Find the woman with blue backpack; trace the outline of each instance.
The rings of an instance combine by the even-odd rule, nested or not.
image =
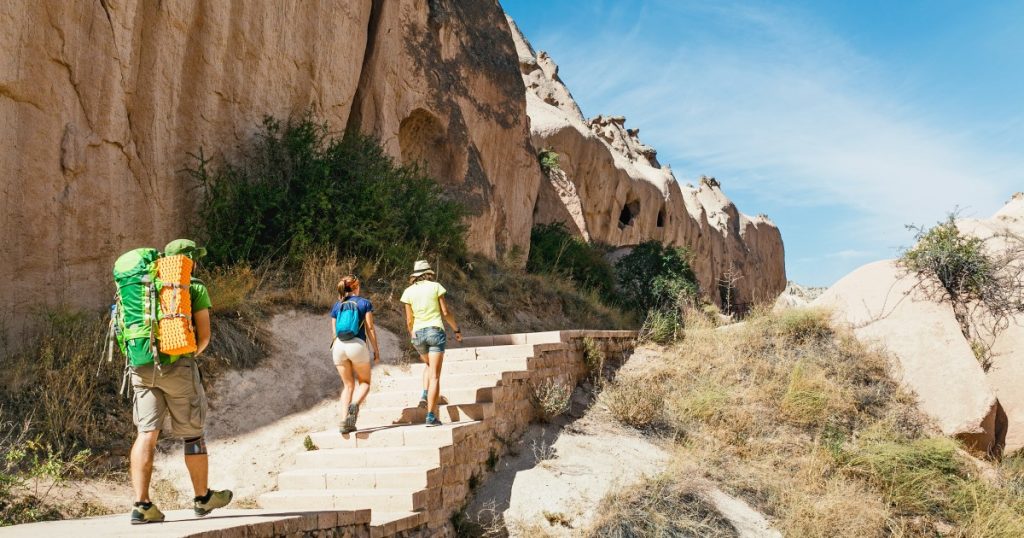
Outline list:
[[[360,296],[360,282],[353,274],[342,278],[337,285],[339,298],[330,311],[333,342],[331,347],[333,360],[343,383],[340,400],[342,405],[342,425],[340,430],[343,435],[357,430],[355,425],[360,405],[368,394],[371,380],[371,361],[367,340],[373,348],[373,362],[380,363],[380,353],[373,321],[373,307],[370,301]]]

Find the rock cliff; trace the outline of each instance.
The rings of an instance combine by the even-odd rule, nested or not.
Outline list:
[[[14,277],[0,286],[0,316],[21,325],[28,312],[42,304],[97,308],[110,298],[109,270],[117,253],[142,245],[159,245],[194,229],[195,184],[181,170],[195,162],[191,154],[203,147],[206,157],[229,158],[255,131],[264,115],[285,117],[311,111],[337,131],[354,127],[379,137],[389,152],[404,162],[419,160],[470,210],[469,247],[492,258],[514,249],[526,252],[534,220],[547,223],[561,210],[591,238],[625,246],[651,237],[694,247],[703,286],[711,290],[730,267],[743,274],[737,286],[742,298],[771,297],[785,286],[781,237],[767,219],[742,217],[714,185],[682,189],[618,117],[586,121],[564,86],[553,84],[558,68],[544,55],[527,58],[539,67],[526,92],[521,69],[524,61],[497,0],[325,0],[318,2],[223,2],[104,0],[73,2],[24,0],[0,3],[4,31],[0,36],[0,152],[0,222],[7,233],[0,250]],[[564,153],[565,198],[539,170],[536,147],[556,145]],[[544,107],[559,112],[550,122],[534,111]]]
[[[515,40],[521,74],[527,90],[527,105],[534,148],[549,148],[559,155],[559,167],[541,182],[534,218],[537,223],[564,222],[572,231],[587,240],[628,247],[650,239],[691,248],[695,255],[694,269],[708,298],[720,303],[727,294],[732,304],[742,305],[761,300],[773,300],[786,286],[783,244],[779,230],[766,216],[749,217],[739,212],[713,178],[702,178],[698,187],[681,186],[670,169],[659,164],[655,149],[639,141],[639,129],[628,129],[622,116],[600,116],[587,120],[558,75],[558,67],[545,52],[536,53],[511,19],[509,25]]]

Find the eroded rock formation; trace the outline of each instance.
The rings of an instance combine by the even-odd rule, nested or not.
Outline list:
[[[622,116],[599,116],[587,121],[558,75],[558,67],[545,52],[537,53],[510,19],[525,87],[534,148],[549,148],[559,155],[559,168],[541,182],[534,218],[537,223],[562,222],[582,238],[617,246],[632,246],[650,239],[688,247],[695,253],[694,268],[706,297],[720,304],[726,298],[736,306],[762,300],[773,300],[786,286],[783,244],[778,228],[765,216],[749,217],[739,212],[713,178],[704,178],[697,187],[680,186],[670,168],[661,166],[652,147],[639,141],[639,130],[626,128]]]
[[[1018,315],[993,336],[981,335],[984,340],[991,338],[991,366],[985,372],[948,303],[940,303],[923,292],[915,277],[908,276],[890,260],[865,265],[843,278],[812,304],[833,309],[836,318],[851,325],[858,337],[882,345],[895,358],[898,376],[917,395],[920,408],[935,419],[945,434],[956,436],[978,452],[1009,453],[1024,449],[1024,347],[1024,314]],[[982,238],[986,249],[995,254],[1017,245],[1024,234],[1024,194],[1017,193],[1008,204],[989,219],[959,219],[957,225],[961,232]],[[983,309],[977,309],[972,324],[982,323]]]
[[[672,176],[616,117],[586,122],[565,86],[553,85],[558,68],[544,55],[524,57],[518,52],[502,9],[496,1],[414,0],[325,0],[321,2],[219,2],[112,0],[73,2],[23,0],[0,4],[5,31],[0,34],[0,139],[2,143],[0,217],[6,235],[0,250],[14,278],[0,285],[1,314],[18,326],[37,306],[62,304],[98,309],[111,295],[109,271],[116,254],[141,245],[158,245],[195,229],[196,184],[181,170],[196,163],[191,155],[203,147],[206,157],[229,158],[250,139],[265,115],[282,118],[310,111],[337,132],[353,127],[378,136],[390,153],[404,162],[421,161],[470,211],[469,247],[493,258],[511,250],[527,251],[535,214],[546,223],[560,210],[596,240],[627,246],[651,237],[694,246],[701,282],[710,290],[727,268],[738,268],[743,297],[776,294],[784,285],[781,238],[768,220],[743,218],[716,188],[680,189]],[[557,145],[563,154],[562,196],[537,167],[537,144]],[[534,101],[568,119],[536,117],[532,133],[527,108],[540,110]],[[523,62],[533,62],[539,72],[523,86]],[[609,173],[606,184],[590,173]]]
[[[263,116],[288,117],[309,110],[337,131],[353,126],[380,137],[391,154],[406,162],[418,159],[470,209],[469,248],[493,257],[513,247],[527,250],[540,173],[532,147],[514,46],[498,2],[329,0],[324,2],[266,2],[118,1],[62,2],[6,2],[0,8],[5,30],[0,37],[0,118],[3,124],[2,195],[0,206],[6,237],[0,252],[18,278],[0,287],[0,302],[22,323],[26,310],[41,304],[97,307],[110,297],[109,269],[118,252],[141,245],[161,245],[194,226],[195,185],[181,170],[194,162],[189,154],[205,148],[207,157],[227,157],[257,129]]]

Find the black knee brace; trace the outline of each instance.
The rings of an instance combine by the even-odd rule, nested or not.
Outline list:
[[[190,439],[184,439],[183,444],[183,448],[185,456],[194,455],[203,455],[207,454],[207,450],[205,438],[201,436]]]

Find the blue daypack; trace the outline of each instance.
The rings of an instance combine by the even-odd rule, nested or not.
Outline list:
[[[361,326],[358,306],[355,300],[348,300],[341,302],[335,323],[336,335],[339,340],[343,341],[347,341],[357,337]]]

